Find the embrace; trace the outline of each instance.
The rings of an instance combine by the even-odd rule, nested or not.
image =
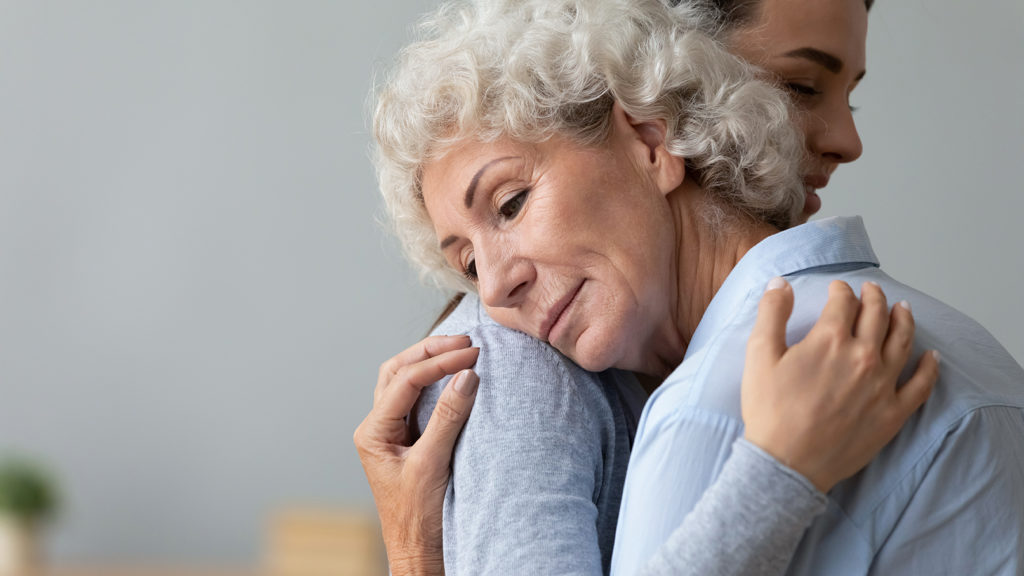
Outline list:
[[[848,98],[865,73],[865,41],[871,0],[481,0],[449,3],[430,15],[378,92],[374,128],[378,179],[391,221],[410,261],[437,285],[460,293],[429,337],[382,364],[371,411],[354,436],[375,497],[393,574],[1024,574],[1024,371],[996,340],[971,318],[883,273],[859,217],[807,221],[822,205],[818,194],[839,164],[854,161],[862,153]]]

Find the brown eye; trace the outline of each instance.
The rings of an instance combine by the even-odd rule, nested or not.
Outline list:
[[[526,199],[529,189],[525,189],[514,196],[499,207],[499,212],[502,217],[507,220],[513,219],[520,211]]]
[[[475,282],[477,279],[477,271],[475,261],[475,259],[469,262],[466,266],[463,273],[464,276],[471,281]]]

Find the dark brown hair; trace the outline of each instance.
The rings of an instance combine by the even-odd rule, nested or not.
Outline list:
[[[757,17],[757,9],[764,0],[668,0],[670,5],[676,6],[684,2],[698,4],[702,4],[711,8],[715,11],[718,24],[724,32],[750,23]],[[870,10],[875,0],[865,0],[866,9]]]

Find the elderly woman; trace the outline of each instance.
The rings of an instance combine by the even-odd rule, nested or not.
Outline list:
[[[822,572],[845,572],[815,556],[816,552],[853,549],[860,564],[884,557],[882,571],[906,567],[908,543],[955,552],[939,523],[920,533],[893,514],[927,484],[931,464],[971,464],[970,449],[998,447],[975,440],[1020,431],[1020,370],[991,338],[968,320],[879,273],[858,221],[839,221],[787,229],[805,208],[805,184],[795,164],[800,150],[789,126],[785,102],[768,86],[752,80],[748,69],[655,2],[491,5],[438,21],[451,27],[425,43],[431,66],[411,53],[394,91],[384,93],[378,131],[383,157],[382,185],[409,235],[407,245],[429,270],[442,271],[445,264],[474,281],[483,305],[495,320],[546,341],[585,369],[626,368],[659,378],[675,369],[649,404],[639,427],[617,538],[615,567],[623,573],[653,560],[667,566],[678,560],[672,542],[703,504],[696,503],[732,453],[751,448],[733,442],[743,433],[739,387],[743,348],[755,316],[751,307],[770,277],[790,275],[802,299],[789,338],[805,334],[821,309],[824,284],[834,278],[875,281],[924,305],[932,321],[925,336],[930,343],[949,344],[941,335],[952,325],[978,346],[972,355],[951,348],[960,381],[947,385],[949,401],[919,417],[875,463],[839,493],[846,496],[816,525],[822,546],[799,550],[797,564]],[[763,431],[789,436],[783,420],[764,427],[749,409],[762,399],[743,392],[748,438],[825,490],[865,462],[844,453],[843,465],[802,466],[802,455],[758,441]],[[866,314],[849,305],[828,305],[820,331],[875,342],[886,341],[885,315],[877,313],[880,294],[870,285],[864,288]],[[876,413],[870,425],[888,436],[924,396],[917,380],[896,395],[898,408]],[[756,332],[751,360],[774,362],[785,346],[783,329]],[[1003,498],[1019,478],[1019,466],[978,474]],[[853,405],[825,397],[815,407],[840,422]],[[942,432],[981,421],[944,453]],[[881,346],[881,362],[892,365],[894,347]],[[791,292],[784,286],[775,294],[786,303]],[[835,284],[836,299],[853,297]],[[971,496],[981,502],[993,502],[979,490]],[[950,529],[971,534],[965,521]],[[466,374],[454,386],[473,387]],[[429,216],[429,228],[414,227]]]

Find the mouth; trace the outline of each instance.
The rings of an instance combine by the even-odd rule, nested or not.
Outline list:
[[[827,186],[829,180],[829,176],[825,174],[815,174],[813,175],[808,175],[804,177],[805,202],[803,212],[806,215],[812,215],[820,210],[822,202],[820,197],[816,191]]]
[[[554,304],[548,311],[548,313],[540,328],[539,336],[542,341],[549,342],[550,335],[553,329],[562,318],[565,312],[579,293],[585,281],[581,281],[579,285],[574,289],[569,291]]]

